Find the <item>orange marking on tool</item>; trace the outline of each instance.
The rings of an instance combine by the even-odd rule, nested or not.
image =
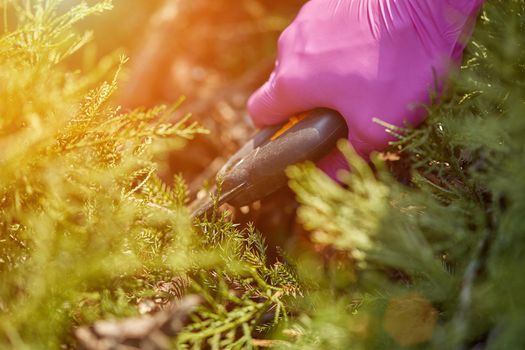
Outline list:
[[[271,137],[271,141],[273,141],[280,137],[282,135],[291,128],[303,120],[307,115],[307,113],[301,113],[301,114],[291,117],[288,122]]]

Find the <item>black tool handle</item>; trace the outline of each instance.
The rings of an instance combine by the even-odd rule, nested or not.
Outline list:
[[[287,181],[285,170],[290,165],[309,160],[318,161],[335,148],[337,140],[347,137],[348,131],[345,121],[338,112],[328,109],[317,109],[306,113],[300,121],[283,131],[281,126],[272,127],[264,129],[260,132],[246,144],[227,162],[218,175],[223,180],[222,189],[223,193],[233,192],[226,201],[230,204],[238,207],[247,205],[268,195],[286,185]],[[280,134],[276,134],[281,129]]]

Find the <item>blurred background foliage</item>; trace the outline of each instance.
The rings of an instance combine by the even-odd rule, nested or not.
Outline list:
[[[208,219],[191,221],[185,207],[226,159],[253,131],[246,116],[245,99],[271,72],[278,35],[305,1],[241,0],[117,0],[109,2],[64,0],[3,0],[0,46],[0,339],[1,348],[38,349],[83,347],[89,349],[144,348],[222,348],[373,349],[396,348],[519,349],[525,347],[523,291],[525,184],[525,52],[524,48],[525,4],[524,0],[495,0],[486,2],[460,72],[452,78],[443,101],[429,109],[429,120],[417,130],[384,127],[400,139],[387,152],[375,155],[372,164],[357,158],[347,144],[340,143],[354,172],[340,174],[344,187],[336,185],[310,163],[289,168],[291,191],[283,191],[243,209],[223,208]],[[82,33],[93,30],[92,39]]]

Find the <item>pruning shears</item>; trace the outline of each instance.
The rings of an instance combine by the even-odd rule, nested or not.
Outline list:
[[[214,207],[226,203],[236,207],[246,206],[272,193],[285,186],[288,181],[284,171],[288,166],[305,161],[318,161],[334,149],[337,141],[342,138],[346,138],[348,130],[345,121],[338,112],[328,109],[316,109],[292,117],[284,124],[264,128],[253,137],[236,153],[228,160],[216,175],[216,183],[221,183],[212,188],[208,197],[196,200],[189,206],[193,217],[200,217],[212,211]]]

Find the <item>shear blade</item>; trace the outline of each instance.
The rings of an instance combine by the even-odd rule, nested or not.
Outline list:
[[[212,190],[208,196],[202,199],[197,199],[191,203],[189,207],[191,212],[191,218],[199,218],[203,217],[207,214],[210,214],[214,209],[219,207],[235,197],[245,189],[245,185],[247,185],[243,183],[238,185],[233,188],[226,191],[221,191],[220,195],[216,185]]]

